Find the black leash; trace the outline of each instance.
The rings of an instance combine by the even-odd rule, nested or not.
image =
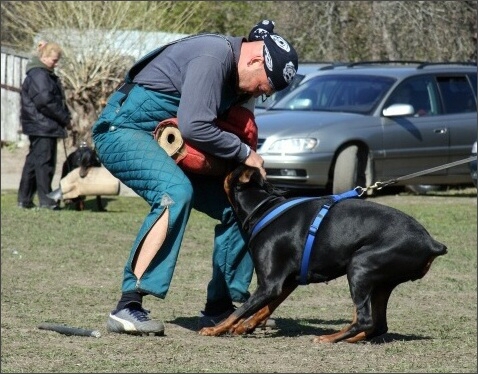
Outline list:
[[[379,190],[386,186],[399,182],[397,181],[405,180],[430,173],[455,166],[477,160],[477,156],[471,156],[467,158],[439,166],[403,176],[383,182],[379,181],[372,185],[366,188],[360,187],[356,187],[362,190],[361,195],[367,190],[371,189],[375,189]]]

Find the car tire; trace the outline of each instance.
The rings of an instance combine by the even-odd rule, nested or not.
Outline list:
[[[367,162],[367,156],[364,152],[360,150],[358,146],[354,145],[343,149],[339,154],[336,160],[333,175],[333,185],[332,190],[333,194],[337,194],[351,190],[358,186],[364,187],[365,179],[365,170]]]

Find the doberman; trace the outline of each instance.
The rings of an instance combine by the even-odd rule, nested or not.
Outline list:
[[[95,150],[88,146],[86,142],[81,142],[79,146],[75,151],[68,155],[62,167],[61,179],[64,177],[74,169],[80,167],[79,174],[82,179],[87,175],[90,168],[93,167],[100,167],[101,165]],[[64,202],[73,204],[77,211],[83,211],[85,207],[85,196],[81,196]],[[96,198],[97,211],[106,211],[103,205],[102,198],[98,195]]]
[[[258,169],[240,165],[225,178],[225,189],[231,204],[246,233],[250,234],[249,247],[256,273],[258,287],[248,300],[238,308],[226,319],[216,326],[201,329],[198,334],[206,336],[217,336],[227,333],[238,335],[252,332],[261,322],[265,321],[284,300],[301,284],[326,282],[346,275],[354,307],[354,317],[350,325],[335,333],[317,336],[312,340],[316,343],[333,343],[341,341],[352,343],[373,338],[388,332],[386,312],[390,294],[399,284],[420,279],[427,273],[434,259],[447,253],[447,246],[433,239],[424,227],[412,217],[394,208],[361,198],[347,198],[333,203],[335,195],[312,198],[288,208],[287,213],[277,215],[264,224],[258,232],[254,229],[281,203],[286,203],[292,198],[286,198],[284,193],[274,187],[262,177]],[[324,204],[329,206],[327,213],[321,218],[306,266],[305,283],[301,277],[306,239]]]

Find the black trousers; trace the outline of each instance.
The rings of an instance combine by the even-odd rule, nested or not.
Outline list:
[[[23,169],[18,194],[18,202],[25,204],[32,203],[35,193],[38,193],[38,198],[40,206],[55,205],[55,201],[46,196],[52,189],[51,185],[56,167],[57,157],[57,138],[32,136],[29,136],[30,143],[29,152],[26,157],[25,163]]]

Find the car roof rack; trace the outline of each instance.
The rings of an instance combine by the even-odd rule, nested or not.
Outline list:
[[[356,66],[369,65],[374,65],[399,64],[413,64],[417,65],[415,69],[422,69],[428,66],[445,65],[455,65],[474,66],[478,65],[476,61],[454,61],[434,62],[430,62],[419,60],[368,60],[370,61],[346,62],[329,62],[323,61],[318,63],[328,64],[319,68],[318,70],[330,70],[339,67],[344,67],[351,68]],[[303,63],[306,64],[307,62]]]
[[[445,62],[425,62],[416,67],[418,68],[416,69],[422,69],[428,66],[445,65],[461,65],[472,66],[476,66],[477,64],[476,62],[468,61],[447,61]]]
[[[328,70],[333,69],[337,67],[349,66],[349,63],[343,62],[333,62],[329,64],[331,65],[327,65],[320,68],[319,70]]]
[[[321,64],[324,65],[320,67],[316,70],[323,70],[330,69],[336,66],[345,66],[349,64],[348,62],[334,61],[299,61],[299,66],[304,65],[319,65]]]
[[[373,61],[361,61],[345,64],[347,68],[364,65],[385,64],[418,64],[417,69],[422,69],[428,66],[445,65],[456,65],[475,66],[477,65],[476,61],[451,61],[435,62],[431,62],[416,60],[379,60]]]

